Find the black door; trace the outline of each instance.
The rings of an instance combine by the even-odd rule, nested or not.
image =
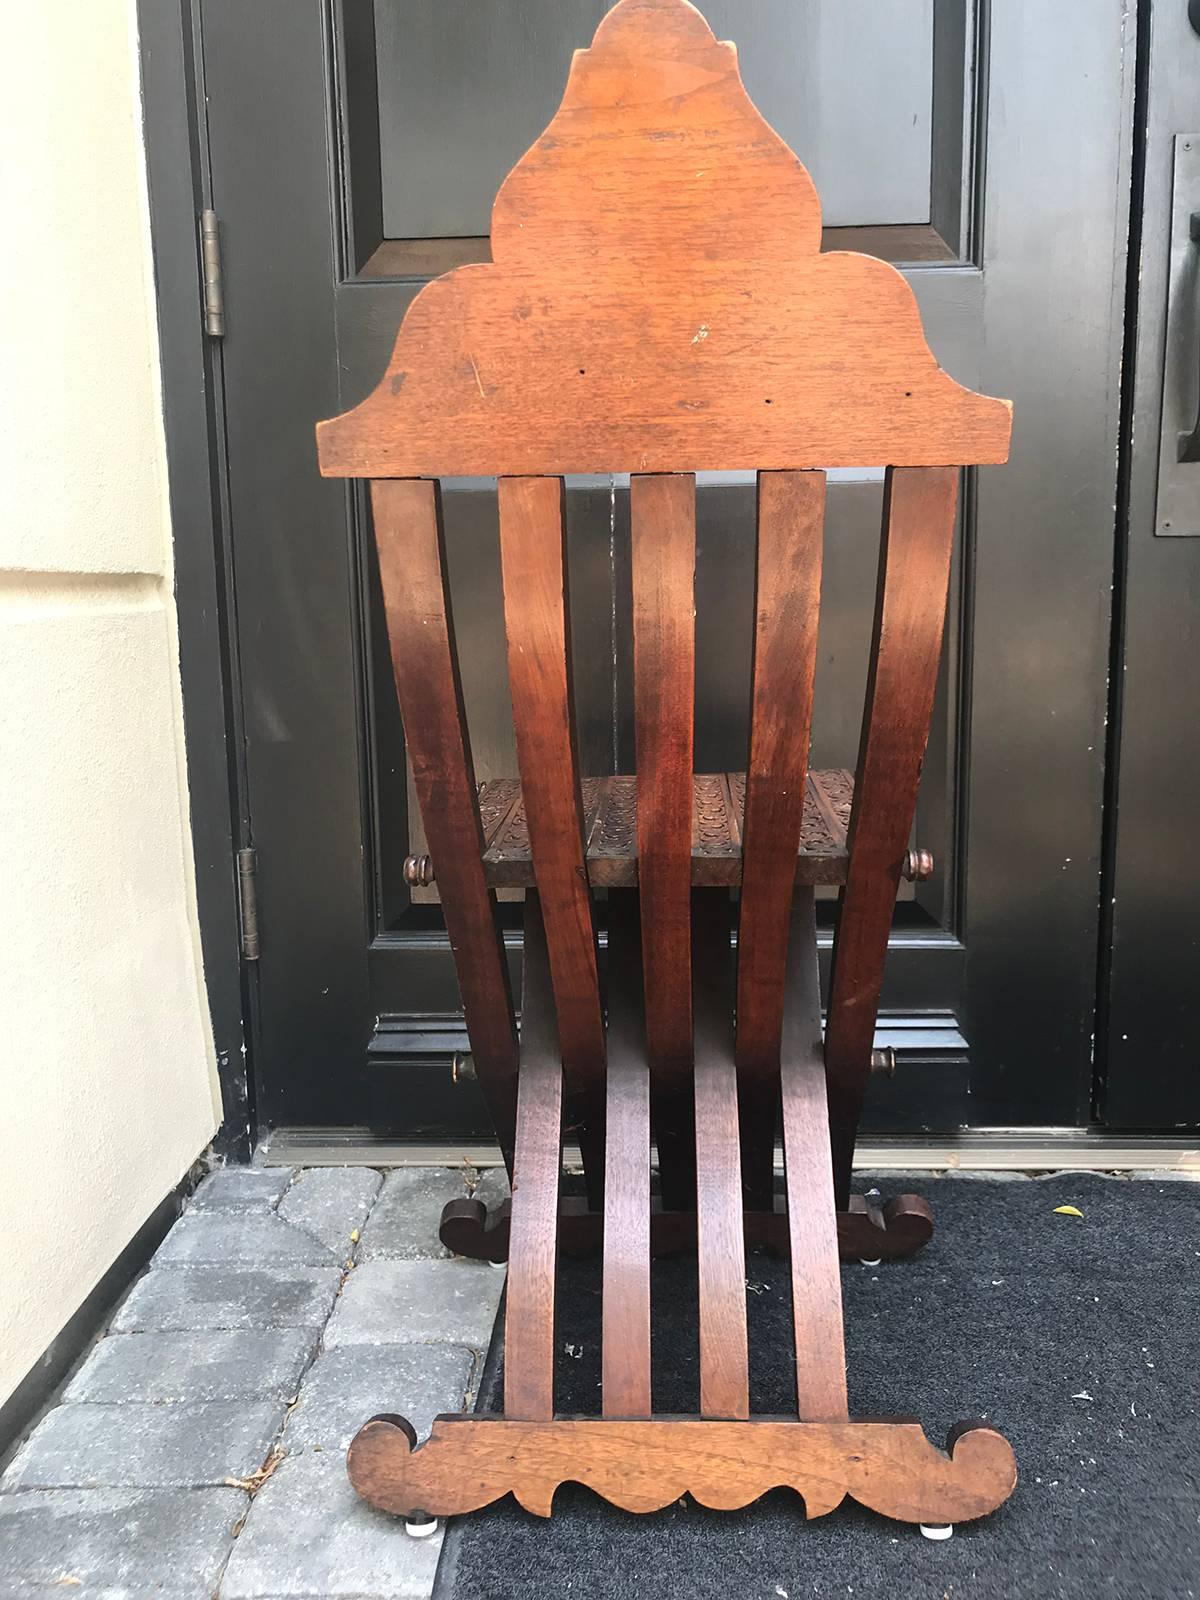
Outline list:
[[[898,908],[880,1032],[900,1047],[901,1072],[871,1108],[877,1128],[1085,1123],[1092,1108],[1105,742],[1135,42],[1124,0],[754,0],[700,0],[718,33],[737,38],[749,91],[811,167],[823,194],[829,240],[895,259],[915,286],[934,353],[958,380],[1016,402],[1013,462],[968,481],[943,678],[915,841],[935,853],[935,878],[907,892]],[[312,423],[354,404],[378,380],[403,311],[427,277],[487,252],[488,201],[496,183],[554,111],[572,48],[589,42],[602,0],[197,0],[212,190],[224,247],[226,327],[221,356],[248,809],[258,861],[260,955],[254,975],[259,1023],[254,1055],[261,1121],[432,1135],[483,1129],[480,1101],[449,1063],[465,1042],[436,896],[406,888],[402,862],[421,842],[387,662],[363,496],[317,476]],[[608,478],[570,484],[571,576],[583,771],[630,768],[630,647],[621,612],[629,581],[626,484]],[[749,662],[729,641],[749,638],[752,487],[736,478],[702,482],[698,528],[698,767],[710,770],[744,765]],[[882,491],[876,472],[839,473],[831,485],[814,762],[854,765]],[[449,555],[470,725],[481,778],[514,772],[490,486],[457,481],[446,492]],[[516,906],[507,939],[514,970],[521,956]]]
[[[1118,570],[1119,631],[1114,659],[1115,723],[1110,809],[1113,853],[1105,913],[1111,940],[1111,981],[1098,1039],[1102,1070],[1098,1108],[1107,1125],[1122,1128],[1174,1129],[1200,1124],[1200,886],[1196,842],[1200,809],[1200,278],[1200,8],[1159,2],[1147,16],[1144,169],[1139,171],[1138,312],[1134,338],[1127,455],[1129,491],[1123,503],[1121,559]]]

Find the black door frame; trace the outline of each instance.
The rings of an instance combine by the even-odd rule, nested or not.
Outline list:
[[[209,153],[195,0],[138,0],[151,214],[157,289],[192,825],[203,954],[224,1105],[220,1144],[232,1157],[246,1159],[258,1135],[254,1065],[259,1043],[256,970],[242,959],[235,860],[237,851],[253,844],[248,805],[239,665],[232,621],[235,611],[232,557],[227,531],[225,406],[222,349],[202,333],[198,217],[210,198]],[[1114,867],[1114,815],[1105,812],[1105,868],[1098,898],[1107,906]],[[1120,706],[1115,677],[1110,696],[1109,749],[1113,760],[1120,750]],[[1106,941],[1099,950],[1098,1006],[1105,1015],[1111,953]],[[1113,618],[1114,659],[1118,659],[1125,615],[1118,603]],[[1104,1082],[1106,1040],[1097,1036],[1096,1083]],[[1142,0],[1140,38],[1147,38],[1151,0]],[[1144,101],[1136,109],[1135,147],[1146,115]],[[447,1040],[428,1041],[432,1054],[442,1056]],[[1124,546],[1118,547],[1118,571],[1123,570]]]
[[[257,1028],[252,973],[242,961],[236,853],[250,843],[243,763],[237,655],[229,623],[234,597],[225,508],[222,370],[219,346],[205,335],[200,310],[199,218],[210,199],[195,19],[191,0],[137,0],[147,174],[156,293],[190,817],[202,958],[222,1099],[222,1122],[213,1144],[228,1160],[249,1161],[258,1135],[253,1066]]]

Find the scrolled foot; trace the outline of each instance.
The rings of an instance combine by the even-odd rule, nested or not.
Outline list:
[[[511,1202],[505,1199],[489,1210],[482,1201],[472,1198],[450,1200],[443,1209],[439,1229],[440,1243],[453,1254],[499,1266],[507,1263]]]
[[[839,1252],[843,1261],[861,1261],[865,1266],[912,1256],[925,1246],[933,1236],[934,1226],[932,1211],[923,1197],[912,1194],[899,1195],[880,1208],[877,1190],[864,1196],[852,1195],[848,1211],[838,1213]]]

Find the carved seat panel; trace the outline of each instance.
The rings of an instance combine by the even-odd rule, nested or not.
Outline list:
[[[625,775],[584,778],[581,783],[588,878],[594,888],[637,887],[637,778]],[[732,887],[740,884],[742,875],[742,828],[745,804],[745,773],[697,774],[693,780],[692,884],[698,887]],[[845,882],[847,865],[846,836],[853,795],[853,775],[836,769],[809,772],[796,874],[797,885],[839,885]],[[529,888],[537,882],[519,779],[496,779],[479,785],[479,803],[485,843],[484,860],[488,882],[494,888]]]

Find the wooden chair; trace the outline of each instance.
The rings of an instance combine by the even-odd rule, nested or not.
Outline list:
[[[369,480],[397,689],[431,857],[410,870],[439,885],[478,1076],[514,1183],[510,1214],[463,1201],[448,1208],[441,1237],[464,1254],[508,1260],[503,1416],[441,1417],[420,1449],[403,1418],[367,1422],[349,1450],[350,1478],[369,1502],[412,1518],[467,1512],[509,1494],[546,1516],[558,1483],[577,1480],[632,1512],[659,1509],[686,1492],[709,1507],[739,1508],[774,1486],[791,1485],[813,1518],[850,1497],[897,1520],[944,1525],[989,1513],[1013,1490],[1016,1466],[1008,1442],[984,1424],[956,1429],[943,1455],[914,1421],[852,1422],[848,1415],[838,1258],[903,1256],[929,1239],[929,1210],[912,1196],[881,1212],[849,1191],[897,880],[924,867],[907,849],[938,670],[960,467],[1007,459],[1010,405],[966,391],[935,365],[905,278],[878,258],[820,251],[820,206],[808,174],[747,98],[731,44],[719,43],[688,0],[620,0],[574,60],[561,110],[501,187],[492,217],[493,264],[464,266],[429,284],[408,310],[384,379],[359,407],[318,427],[322,473]],[[630,472],[637,776],[581,780],[575,747],[564,545],[564,474]],[[695,471],[758,470],[756,594],[749,749],[745,774],[693,775]],[[877,603],[860,753],[855,775],[807,772],[821,568],[825,467],[887,466]],[[442,547],[438,477],[497,476],[509,667],[520,778],[477,787],[464,721]],[[556,1248],[584,1251],[603,1243],[602,1417],[557,1418],[552,1383]],[[650,1382],[651,1252],[698,1249],[700,1415],[654,1418]],[[790,1256],[797,1380],[795,1416],[749,1417],[745,1247],[767,1243]],[[518,1039],[495,908],[496,886],[525,885],[524,987]],[[823,1042],[812,886],[842,885]],[[564,1106],[583,1152],[587,1200],[559,1200]],[[607,997],[602,994],[592,891],[608,890]],[[786,1206],[774,1200],[774,1150],[782,1132]],[[652,1129],[662,1192],[651,1200]]]

